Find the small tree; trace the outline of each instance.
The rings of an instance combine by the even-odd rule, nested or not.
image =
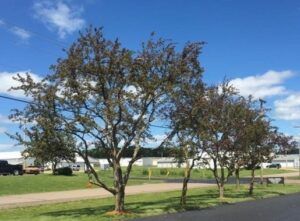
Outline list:
[[[207,89],[205,96],[205,105],[203,105],[203,115],[202,124],[204,128],[201,132],[201,139],[203,143],[207,157],[203,159],[205,164],[207,165],[212,172],[216,180],[219,190],[219,197],[224,198],[224,186],[228,179],[234,171],[235,165],[234,157],[235,151],[234,139],[235,133],[234,127],[236,126],[233,119],[235,118],[236,110],[239,97],[233,88],[225,81],[219,86],[214,86]],[[210,163],[212,160],[212,166]]]
[[[246,122],[244,130],[244,135],[241,140],[241,143],[244,147],[244,152],[243,156],[245,164],[249,168],[251,169],[251,178],[249,190],[249,194],[252,195],[253,193],[255,174],[255,169],[264,162],[270,161],[274,155],[275,138],[276,134],[276,128],[271,125],[270,120],[261,112],[261,108],[255,108],[255,102],[249,101],[252,104],[245,118],[245,122]]]
[[[29,75],[22,77],[19,75],[14,79],[19,81],[23,85],[11,89],[18,90],[22,89],[25,93],[28,96],[34,100],[34,102],[28,102],[28,104],[22,111],[15,109],[9,118],[13,121],[19,122],[20,128],[23,130],[24,136],[17,132],[16,134],[7,134],[13,139],[17,140],[19,144],[24,146],[25,148],[22,153],[28,157],[34,157],[36,161],[44,164],[50,162],[52,166],[52,171],[54,175],[57,164],[63,160],[74,162],[75,160],[75,142],[72,136],[57,129],[60,128],[61,122],[56,113],[55,96],[55,91],[53,87],[48,85],[43,81],[39,83],[34,82]]]
[[[187,197],[188,183],[190,179],[192,169],[194,168],[196,162],[200,160],[203,153],[203,147],[199,131],[203,130],[202,122],[203,114],[202,110],[204,95],[204,85],[199,75],[192,74],[181,79],[179,86],[175,87],[171,94],[171,105],[169,109],[167,118],[170,119],[170,125],[174,134],[172,145],[179,147],[176,156],[178,163],[185,163],[185,170],[182,190],[180,202],[182,206],[185,206]]]

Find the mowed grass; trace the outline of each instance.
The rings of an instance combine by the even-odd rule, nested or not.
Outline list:
[[[79,172],[71,176],[55,176],[51,174],[28,175],[18,176],[0,176],[0,196],[6,195],[32,193],[43,192],[60,191],[91,188],[87,186],[89,180],[87,174]],[[112,173],[104,172],[106,173],[101,173],[101,177],[104,182],[111,186],[113,185]],[[136,185],[145,183],[156,182],[156,183],[161,181],[155,180],[152,181],[136,179],[131,179],[127,185]],[[93,188],[98,188],[100,187],[93,186]]]
[[[53,204],[11,209],[3,209],[0,213],[0,220],[11,221],[54,221],[102,221],[121,220],[169,213],[173,213],[181,211],[200,209],[225,204],[235,203],[243,201],[260,199],[269,197],[278,196],[291,193],[300,192],[300,186],[294,185],[271,185],[268,187],[257,185],[253,196],[249,196],[247,190],[247,186],[242,186],[241,191],[236,191],[234,187],[228,185],[225,190],[225,199],[221,200],[218,199],[218,192],[216,188],[205,188],[189,190],[188,195],[187,208],[180,208],[179,201],[180,191],[167,192],[158,194],[144,194],[126,197],[126,208],[130,213],[124,216],[110,216],[106,214],[109,211],[113,210],[114,201],[113,198],[86,200],[74,202]]]
[[[87,188],[88,180],[88,175],[81,172],[77,172],[72,176],[54,176],[51,174],[27,175],[21,176],[0,176],[0,196],[6,195],[43,192],[59,191],[79,189],[83,189]],[[148,168],[138,167],[134,167],[128,185],[136,185],[146,183],[152,183],[163,182],[156,179],[148,180]],[[162,168],[150,168],[153,178],[159,178],[163,179],[168,178],[182,178],[184,174],[184,169],[182,168],[160,169]],[[203,169],[195,169],[192,173],[192,179],[209,179],[213,178],[211,171]],[[112,170],[105,171],[98,171],[99,175],[103,181],[109,185],[113,185],[113,178]],[[264,174],[270,174],[288,172],[284,170],[270,169],[264,170]],[[246,176],[250,176],[250,171],[242,170],[241,173],[241,177]],[[259,174],[259,171],[256,172]]]

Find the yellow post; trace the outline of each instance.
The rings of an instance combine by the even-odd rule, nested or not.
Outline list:
[[[151,178],[152,172],[150,168],[148,168],[148,179],[151,180]]]
[[[168,177],[170,172],[168,170],[166,176]]]

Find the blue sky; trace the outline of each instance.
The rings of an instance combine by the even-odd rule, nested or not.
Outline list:
[[[78,36],[78,32],[91,24],[95,26],[103,26],[106,37],[111,38],[119,37],[123,45],[134,50],[139,47],[141,41],[146,40],[153,30],[160,36],[173,39],[179,47],[188,41],[207,41],[200,59],[205,70],[204,79],[207,83],[219,83],[226,75],[240,91],[244,95],[252,94],[257,98],[267,99],[267,107],[272,108],[271,117],[275,120],[274,124],[287,134],[299,136],[300,130],[292,128],[300,123],[300,1],[294,0],[285,1],[277,0],[254,0],[250,1],[242,0],[197,0],[192,1],[166,0],[139,1],[89,0],[34,1],[10,0],[2,0],[0,6],[0,94],[23,98],[21,93],[7,92],[7,88],[14,84],[10,77],[17,73],[30,72],[37,80],[49,72],[49,66],[55,63],[56,59],[64,55],[62,48],[67,48]],[[12,151],[21,148],[12,146],[14,142],[7,137],[4,132],[14,132],[18,127],[7,120],[10,109],[22,107],[22,104],[5,100],[0,98],[0,151]],[[159,130],[154,130],[158,140],[163,136]]]

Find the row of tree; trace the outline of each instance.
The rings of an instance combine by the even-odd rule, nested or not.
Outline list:
[[[25,133],[25,138],[18,133],[11,136],[26,147],[25,152],[36,157],[41,156],[47,151],[56,153],[55,157],[50,154],[47,160],[57,163],[60,159],[73,160],[76,153],[83,158],[90,171],[89,176],[90,182],[112,193],[115,197],[115,211],[124,212],[125,188],[128,182],[133,164],[140,158],[141,147],[153,138],[153,122],[163,122],[169,125],[169,130],[159,147],[177,146],[182,160],[192,159],[192,164],[188,163],[184,181],[182,203],[185,204],[187,185],[191,171],[196,161],[207,155],[214,162],[213,172],[220,190],[220,197],[223,197],[225,181],[235,172],[237,176],[241,167],[247,164],[252,168],[271,157],[275,147],[282,148],[279,137],[283,137],[271,125],[270,121],[251,98],[243,98],[226,82],[217,86],[208,86],[203,83],[202,78],[203,71],[199,59],[203,43],[188,43],[180,50],[176,49],[175,43],[151,35],[150,39],[141,45],[141,49],[135,52],[122,46],[119,40],[112,41],[104,38],[102,30],[90,28],[68,49],[66,57],[58,60],[56,64],[51,67],[52,73],[48,75],[40,82],[34,82],[30,75],[24,76],[17,75],[15,79],[20,82],[20,86],[12,89],[21,90],[33,100],[23,110],[14,110],[11,119],[20,123],[20,127]],[[103,181],[100,174],[96,172],[89,162],[89,156],[91,149],[105,156],[113,170],[114,183],[112,187]],[[123,156],[130,156],[131,160],[126,168],[121,168],[120,161]]]
[[[255,176],[255,170],[265,162],[269,162],[274,158],[276,153],[295,148],[296,143],[291,137],[279,132],[277,128],[271,125],[271,121],[266,114],[266,110],[263,107],[264,100],[257,101],[253,100],[251,96],[247,98],[239,95],[233,87],[228,84],[226,81],[220,85],[206,88],[203,92],[195,90],[191,87],[178,93],[189,94],[188,97],[184,97],[174,100],[175,108],[170,114],[171,127],[176,128],[176,134],[170,145],[177,145],[178,149],[177,153],[177,157],[180,162],[185,162],[186,168],[181,199],[181,204],[185,206],[186,200],[187,186],[191,172],[196,162],[200,162],[210,169],[214,176],[219,189],[219,197],[224,198],[224,186],[227,182],[229,177],[235,174],[238,190],[240,183],[240,178],[239,176],[241,168],[246,168],[251,170],[251,178],[249,190],[250,196],[253,192]]]

